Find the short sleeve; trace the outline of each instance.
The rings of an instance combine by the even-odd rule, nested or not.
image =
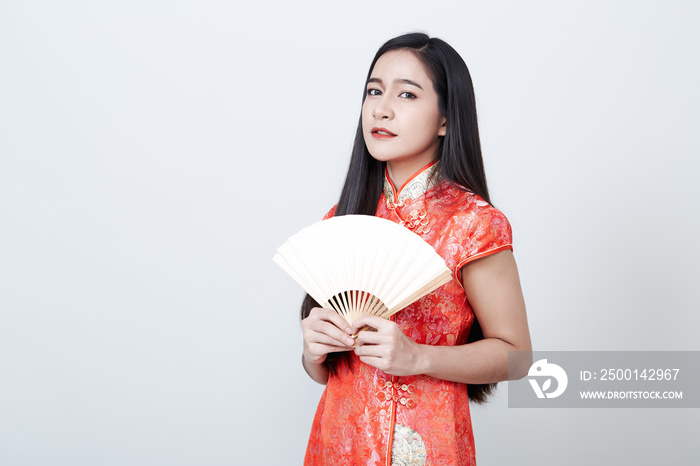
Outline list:
[[[335,216],[335,213],[337,209],[337,205],[335,205],[325,214],[322,220],[326,220]]]
[[[467,237],[465,241],[463,253],[456,268],[456,273],[466,264],[474,260],[508,249],[512,250],[512,234],[511,227],[507,219],[503,213],[493,207],[489,206],[476,214],[468,230]]]

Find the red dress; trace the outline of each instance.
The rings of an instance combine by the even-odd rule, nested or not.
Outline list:
[[[409,376],[393,376],[361,362],[351,351],[349,367],[341,365],[338,375],[330,377],[315,415],[304,464],[322,466],[393,465],[475,465],[475,452],[466,384],[446,381],[423,375]],[[412,177],[398,192],[387,175],[376,215],[402,224],[419,235],[437,251],[453,274],[452,281],[397,313],[393,319],[405,334],[418,343],[434,345],[460,345],[466,343],[474,316],[462,286],[460,270],[469,261],[511,248],[511,228],[504,215],[477,195],[437,180],[437,164],[431,164]],[[325,217],[335,214],[333,208]]]

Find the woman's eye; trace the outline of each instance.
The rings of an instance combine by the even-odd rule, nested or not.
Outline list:
[[[403,98],[414,99],[417,97],[413,94],[409,92],[402,92],[402,93],[398,95]]]
[[[381,91],[380,91],[377,89],[368,89],[367,91],[367,95],[374,96],[381,95]]]

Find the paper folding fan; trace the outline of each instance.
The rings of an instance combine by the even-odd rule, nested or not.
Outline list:
[[[345,215],[318,222],[301,230],[279,247],[273,261],[289,275],[316,301],[323,307],[335,310],[350,324],[361,315],[372,315],[387,318],[451,280],[451,274],[443,260],[428,243],[405,227],[388,220],[366,215]]]

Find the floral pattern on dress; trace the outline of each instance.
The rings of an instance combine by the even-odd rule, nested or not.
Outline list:
[[[474,443],[466,384],[440,380],[424,375],[395,377],[362,362],[351,352],[349,366],[341,366],[337,375],[330,377],[315,415],[304,464],[322,466],[391,465],[392,447],[397,444],[397,425],[415,432],[425,451],[425,463],[432,466],[449,465],[475,465]],[[379,201],[376,215],[403,225],[418,234],[437,251],[453,274],[451,281],[397,313],[392,318],[407,336],[421,344],[452,346],[465,344],[475,317],[461,283],[460,269],[468,262],[512,247],[510,226],[505,216],[478,196],[438,178],[437,164],[431,164],[413,177],[398,192],[386,175],[384,190]],[[332,217],[336,211],[334,207],[324,218]]]
[[[392,449],[392,466],[424,466],[426,463],[426,452],[425,447],[419,434],[414,430],[406,426],[399,424],[395,425]]]

